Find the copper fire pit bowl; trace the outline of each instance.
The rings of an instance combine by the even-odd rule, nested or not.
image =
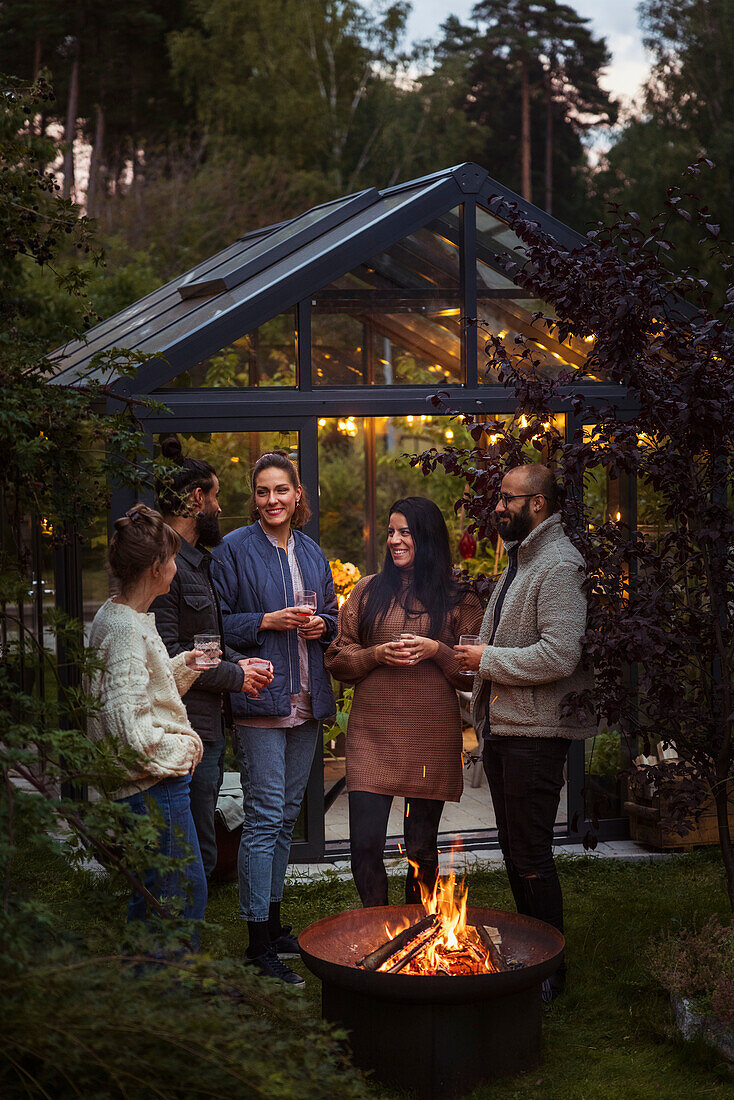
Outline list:
[[[385,928],[418,921],[425,913],[419,904],[352,910],[315,922],[300,934],[299,943],[306,966],[322,981],[322,1015],[348,1031],[354,1062],[386,1085],[406,1089],[423,1100],[461,1096],[485,1082],[532,1069],[541,1062],[542,1020],[541,982],[555,971],[565,941],[560,931],[538,920],[504,911],[467,906],[467,924],[498,927],[505,953],[523,965],[517,969],[476,975],[418,975],[364,970],[357,966],[358,961],[386,940]]]

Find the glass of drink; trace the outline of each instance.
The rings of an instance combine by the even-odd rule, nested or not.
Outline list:
[[[458,644],[461,646],[472,646],[481,644],[479,636],[473,635],[460,635]]]
[[[404,651],[413,637],[415,636],[409,632],[396,632],[391,635],[391,641],[395,644],[399,644],[402,650]],[[415,663],[415,658],[410,658],[408,663]]]
[[[196,661],[196,668],[202,670],[209,669],[217,666],[220,662],[220,636],[216,634],[197,634],[194,638],[194,648],[203,651]]]
[[[261,668],[269,672],[273,672],[271,661],[261,658],[250,658],[250,665],[256,666],[257,668]]]
[[[294,605],[299,616],[303,617],[304,621],[309,619],[315,612],[317,608],[317,596],[315,591],[307,590],[294,593]]]

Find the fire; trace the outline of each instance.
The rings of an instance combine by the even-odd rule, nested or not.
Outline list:
[[[473,925],[467,924],[467,908],[468,892],[463,878],[458,884],[453,870],[449,875],[438,877],[432,891],[418,878],[422,904],[427,918],[434,919],[420,922],[427,925],[397,953],[388,958],[377,970],[385,972],[398,969],[405,974],[431,975],[436,974],[477,974],[498,972],[481,934]],[[400,926],[385,929],[388,940],[393,939],[409,926],[409,922],[401,922]],[[417,878],[418,866],[409,860]],[[399,965],[403,959],[408,959],[403,965]]]

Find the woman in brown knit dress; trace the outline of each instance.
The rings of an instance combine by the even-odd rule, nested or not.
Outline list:
[[[438,870],[437,834],[444,801],[460,801],[463,789],[461,724],[456,689],[468,687],[470,680],[460,669],[452,649],[461,634],[476,634],[482,621],[482,607],[475,594],[463,590],[453,579],[448,533],[442,514],[434,503],[419,496],[395,501],[389,512],[386,554],[382,572],[359,581],[340,611],[337,636],[327,652],[324,665],[338,681],[356,685],[347,736],[347,773],[352,871],[364,907],[387,904],[387,878],[383,858],[390,809],[394,795],[405,798],[404,834],[406,853],[423,883],[432,889]],[[406,881],[406,901],[420,901],[420,891],[412,865]]]

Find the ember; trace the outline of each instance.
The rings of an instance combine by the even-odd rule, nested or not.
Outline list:
[[[378,972],[420,975],[465,975],[499,973],[512,967],[502,956],[500,934],[496,928],[467,924],[467,892],[463,880],[458,886],[454,872],[447,876],[438,878],[432,891],[428,891],[420,880],[421,898],[426,916],[414,924],[395,928],[385,925],[386,942],[360,961],[360,967]]]

